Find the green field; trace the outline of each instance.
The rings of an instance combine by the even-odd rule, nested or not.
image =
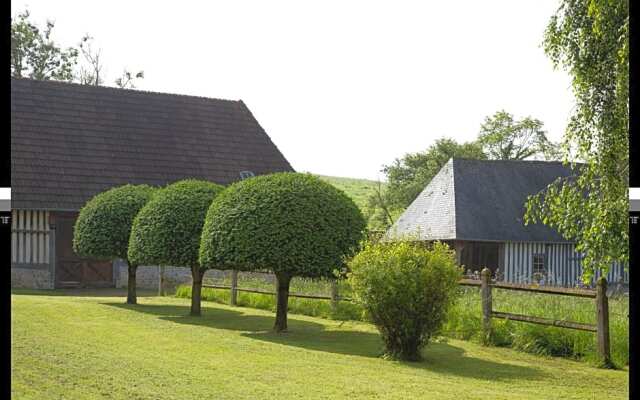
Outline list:
[[[12,399],[270,399],[415,399],[622,399],[628,397],[628,371],[602,370],[564,359],[536,356],[504,348],[484,347],[468,341],[450,340],[430,344],[424,351],[425,361],[418,363],[391,362],[378,357],[381,350],[379,336],[370,325],[358,322],[341,322],[290,314],[290,332],[278,335],[270,332],[274,314],[266,311],[203,302],[203,318],[188,317],[189,300],[169,297],[139,297],[140,305],[125,305],[123,295],[96,297],[42,291],[37,295],[17,292],[12,295]]]
[[[378,182],[371,180],[328,176],[318,175],[318,177],[327,182],[344,191],[356,204],[364,213],[365,211],[368,197],[373,194],[375,189],[377,188]],[[381,182],[382,189],[384,189],[385,183]]]

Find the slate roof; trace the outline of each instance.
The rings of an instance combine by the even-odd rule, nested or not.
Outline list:
[[[293,169],[241,100],[236,101],[55,82],[24,79],[11,79],[11,170],[12,208],[25,209],[77,210],[92,196],[110,187],[127,183],[161,185],[187,178],[205,179],[224,185],[240,179],[240,171],[250,170],[257,175]]]
[[[387,233],[388,238],[398,235],[417,234],[421,240],[446,240],[450,239],[474,241],[492,241],[555,242],[569,242],[551,228],[541,224],[524,226],[523,219],[527,196],[538,192],[559,177],[566,177],[574,174],[571,169],[560,162],[532,161],[488,160],[450,159],[390,229]]]

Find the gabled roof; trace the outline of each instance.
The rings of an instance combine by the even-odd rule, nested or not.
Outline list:
[[[552,229],[542,224],[524,226],[523,219],[527,196],[535,194],[559,177],[573,176],[572,170],[559,162],[533,161],[487,160],[451,159],[440,171],[388,231],[388,236],[418,234],[421,240],[445,240],[449,239],[479,241],[569,242]]]
[[[12,207],[59,210],[77,210],[92,196],[108,188],[127,183],[161,185],[187,178],[199,178],[226,185],[240,179],[240,171],[252,171],[257,175],[293,169],[256,120],[243,102],[47,81],[11,79],[11,171]]]

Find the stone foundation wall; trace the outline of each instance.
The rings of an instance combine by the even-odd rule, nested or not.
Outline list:
[[[14,288],[43,289],[54,289],[54,284],[49,269],[16,268],[15,268],[11,267],[11,287]]]

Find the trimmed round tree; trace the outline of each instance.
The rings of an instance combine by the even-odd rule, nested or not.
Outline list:
[[[342,268],[346,256],[353,255],[362,238],[366,223],[359,209],[348,196],[331,185],[309,174],[291,173],[278,173],[251,178],[238,182],[230,186],[215,199],[208,211],[203,230],[200,248],[200,264],[210,266],[217,265],[224,268],[248,271],[271,270],[277,277],[277,309],[274,330],[279,332],[287,330],[287,312],[290,281],[294,276],[315,278],[332,277],[334,269]]]
[[[123,259],[127,261],[128,267],[128,286],[127,303],[136,305],[136,276],[137,264],[128,258],[128,245],[131,229],[134,219],[138,213],[151,198],[157,189],[147,185],[132,185],[128,184],[105,191],[95,196],[83,206],[75,223],[73,241],[73,250],[82,257],[110,260]]]
[[[193,279],[192,290],[191,315],[200,316],[200,297],[202,281],[205,269],[201,267],[198,261],[200,238],[205,217],[213,199],[223,190],[223,186],[202,180],[188,179],[171,184],[160,190],[140,211],[134,220],[129,241],[128,258],[137,264],[186,267],[191,269]]]

